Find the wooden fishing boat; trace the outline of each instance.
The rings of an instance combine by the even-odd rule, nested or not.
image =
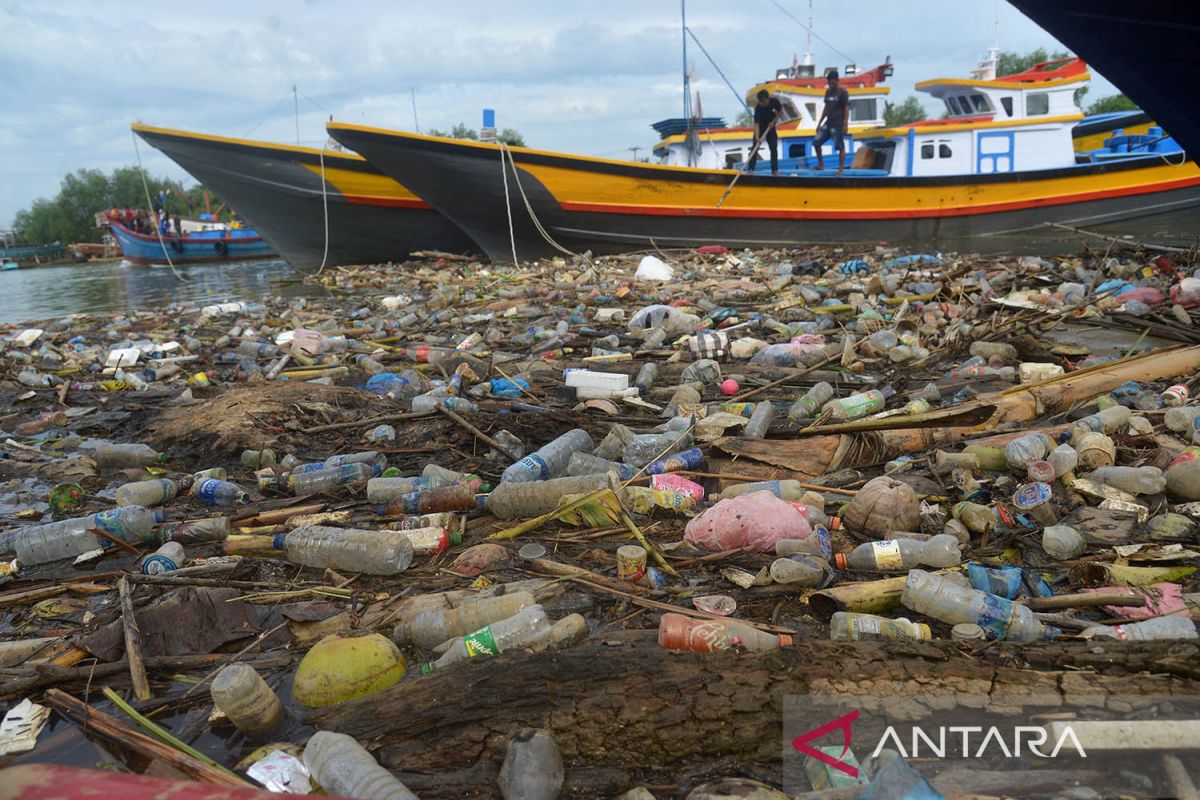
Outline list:
[[[126,260],[136,264],[186,264],[274,258],[278,254],[253,228],[201,231],[182,236],[168,233],[160,239],[158,235],[138,233],[115,221],[110,221],[109,226]]]
[[[375,263],[401,259],[416,250],[437,250],[456,253],[478,252],[478,248],[459,228],[403,186],[378,171],[358,155],[330,150],[307,148],[133,124],[133,130],[239,211],[288,262],[299,269],[316,269],[324,262],[328,265]],[[326,252],[326,207],[328,211],[328,256]]]

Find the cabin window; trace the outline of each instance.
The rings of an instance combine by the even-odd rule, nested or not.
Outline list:
[[[785,98],[778,98],[781,102],[782,112],[780,121],[783,122],[791,121],[799,118],[800,114],[795,104],[792,100]]]
[[[1046,93],[1032,93],[1026,96],[1026,112],[1027,116],[1046,115],[1049,111],[1049,95]]]
[[[948,110],[953,117],[961,114],[961,110],[958,101],[957,97],[947,97],[945,100]]]
[[[741,149],[725,150],[724,161],[725,159],[725,168],[733,168],[744,160]]]
[[[971,95],[970,99],[976,113],[989,113],[992,109],[987,99],[984,95],[976,93]]]
[[[1007,116],[1012,118],[1013,114],[1013,101],[1011,97],[1006,96],[1001,98],[1001,104]]]
[[[933,159],[935,154],[935,145],[931,142],[921,144],[921,159],[924,160]]]
[[[794,143],[789,145],[787,158],[805,158],[807,154],[806,152],[807,148],[805,143]]]
[[[947,159],[952,157],[952,150],[947,142],[940,142],[938,148],[938,157],[941,159]]]
[[[805,106],[807,110],[809,117],[815,122],[817,118],[817,112],[815,103],[806,103]]]
[[[850,122],[863,121],[871,121],[877,119],[876,104],[876,99],[872,98],[866,99],[852,99],[850,102]]]

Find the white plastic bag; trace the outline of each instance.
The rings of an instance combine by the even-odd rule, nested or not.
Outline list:
[[[661,260],[654,256],[647,255],[641,261],[635,273],[635,280],[669,281],[673,279],[673,269]]]

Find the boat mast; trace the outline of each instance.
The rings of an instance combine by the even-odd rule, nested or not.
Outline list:
[[[807,29],[807,47],[804,56],[803,64],[807,66],[812,66],[814,62],[813,48],[812,43],[813,35],[812,31],[814,22],[813,9],[813,0],[809,0],[809,23]]]
[[[685,143],[690,133],[691,114],[690,109],[690,85],[688,73],[687,52],[686,0],[680,0],[681,6],[681,26],[683,97],[683,115],[685,123]],[[694,166],[694,161],[690,147],[688,147],[688,166]]]

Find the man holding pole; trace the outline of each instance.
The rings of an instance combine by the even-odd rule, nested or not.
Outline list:
[[[828,87],[824,97],[824,106],[813,142],[817,158],[817,170],[825,170],[821,145],[833,138],[838,156],[837,176],[842,176],[845,153],[845,142],[844,137],[849,108],[849,93],[839,85],[839,76],[837,70],[831,70],[826,74]]]
[[[757,103],[754,110],[755,136],[753,150],[747,165],[747,172],[753,172],[759,155],[759,144],[765,139],[769,148],[772,174],[778,176],[778,135],[776,131],[776,126],[782,113],[782,106],[778,98],[771,98],[768,90],[760,90],[757,95]]]

